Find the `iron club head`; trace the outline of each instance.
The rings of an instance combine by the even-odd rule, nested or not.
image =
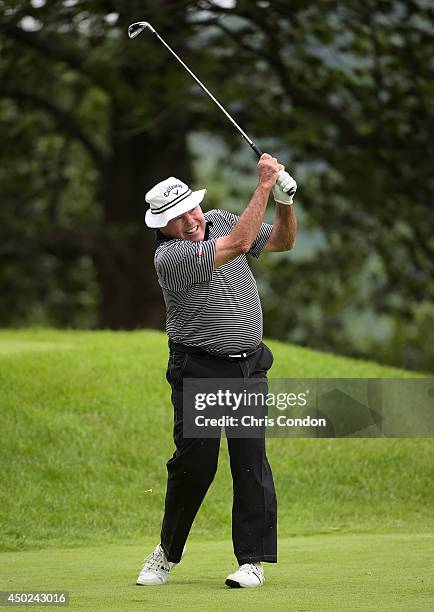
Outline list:
[[[154,29],[149,22],[145,22],[141,21],[142,22],[136,22],[130,25],[128,29],[128,35],[131,39],[136,37],[146,28],[151,30],[151,32],[155,33]]]

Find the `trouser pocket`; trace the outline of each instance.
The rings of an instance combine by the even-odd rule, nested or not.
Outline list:
[[[171,384],[175,384],[180,382],[182,378],[185,369],[188,361],[189,355],[185,353],[175,352],[170,354],[166,373],[166,377],[167,381]]]
[[[259,349],[255,355],[256,359],[252,360],[250,371],[250,376],[254,376],[260,373],[267,374],[268,370],[272,367],[274,360],[273,355],[269,347],[265,344],[261,342]]]

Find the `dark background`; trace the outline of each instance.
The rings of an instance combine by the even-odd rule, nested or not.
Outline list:
[[[296,204],[300,230],[295,252],[265,256],[254,265],[263,304],[266,335],[316,348],[422,370],[430,370],[434,362],[433,261],[434,129],[434,9],[429,1],[272,2],[248,0],[123,2],[113,1],[0,1],[0,141],[0,325],[127,329],[164,326],[164,306],[153,268],[154,237],[143,225],[143,193],[155,183],[171,175],[209,191],[204,207],[242,211],[256,185],[256,157],[219,111],[149,31],[132,41],[126,36],[129,23],[147,19],[232,113],[260,148],[277,156],[299,183]]]

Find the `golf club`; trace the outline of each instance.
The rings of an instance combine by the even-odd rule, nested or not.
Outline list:
[[[213,101],[229,120],[247,142],[260,159],[262,152],[253,142],[215,97],[205,86],[175,52],[165,41],[152,26],[149,22],[139,21],[130,25],[128,29],[128,35],[130,39],[137,38],[145,29],[149,29],[160,41],[194,79],[202,89]],[[278,184],[282,181],[287,174],[283,169],[278,174]],[[283,191],[288,190],[283,187],[282,186]],[[289,190],[289,194],[291,195],[291,190]]]

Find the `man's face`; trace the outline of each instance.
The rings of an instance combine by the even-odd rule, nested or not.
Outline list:
[[[205,235],[206,223],[201,207],[199,205],[189,211],[171,220],[164,228],[160,228],[160,231],[166,236],[185,240],[198,241],[203,240]]]

